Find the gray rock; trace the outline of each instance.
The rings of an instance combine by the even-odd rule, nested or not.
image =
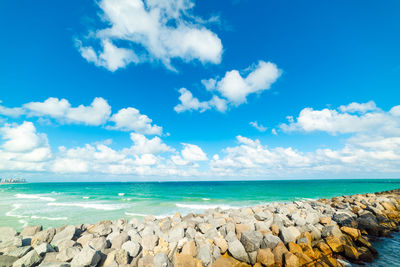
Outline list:
[[[0,243],[0,249],[6,248],[9,247],[21,247],[22,245],[22,238],[21,236],[17,236]]]
[[[144,250],[153,250],[156,245],[159,238],[157,236],[153,235],[149,235],[147,236],[143,236],[142,241],[142,246]]]
[[[235,240],[228,242],[228,250],[231,255],[237,260],[249,263],[249,259],[245,249],[240,241],[236,239],[237,240]]]
[[[19,260],[17,259],[19,258],[15,257],[4,255],[0,255],[0,267],[11,267],[15,261]]]
[[[123,249],[128,252],[129,256],[135,258],[139,253],[141,249],[141,245],[138,242],[134,241],[127,241],[122,245],[122,249]]]
[[[14,238],[17,234],[17,233],[13,228],[9,227],[0,227],[0,242],[4,242]]]
[[[288,226],[290,227],[282,227],[280,230],[280,236],[279,236],[285,244],[289,243],[290,242],[294,242],[298,236],[300,236],[301,233],[300,232],[297,228],[293,226]]]
[[[357,218],[357,222],[360,230],[366,230],[370,235],[379,236],[379,232],[380,232],[382,228],[378,223],[375,216],[370,213],[366,214],[364,214]]]
[[[96,250],[100,250],[100,251],[105,249],[109,247],[108,241],[107,241],[105,237],[101,236],[102,237],[94,238],[88,242],[88,245]]]
[[[56,247],[57,250],[60,251],[61,251],[74,246],[78,243],[72,240],[64,240],[60,242],[59,242],[57,246]]]
[[[344,226],[353,227],[355,226],[355,222],[353,218],[353,217],[348,214],[344,212],[338,212],[333,215],[332,220],[336,221],[340,226]]]
[[[319,223],[319,218],[321,217],[318,213],[314,212],[308,212],[306,218],[306,223],[309,224],[314,225],[318,223]]]
[[[291,215],[292,219],[294,222],[296,226],[304,226],[306,224],[306,220],[302,217],[301,216],[299,213],[295,213],[292,216]]]
[[[22,247],[16,248],[5,253],[3,254],[10,256],[20,258],[26,255],[32,248],[31,246],[26,246]]]
[[[80,249],[77,247],[69,247],[71,248],[67,248],[56,255],[56,257],[57,261],[66,262],[71,261],[74,257],[80,253]]]
[[[43,243],[41,244],[36,247],[35,246],[35,250],[40,256],[44,256],[46,253],[50,252],[54,252],[55,251],[53,247],[49,244],[47,243]]]
[[[52,240],[56,232],[57,231],[53,228],[48,228],[48,229],[41,231],[34,235],[31,241],[31,245],[34,247],[43,243],[48,242],[46,243],[51,243]]]
[[[170,242],[177,242],[183,238],[184,236],[184,231],[183,227],[179,226],[178,226],[169,231],[168,240]]]
[[[112,231],[111,226],[111,222],[107,221],[104,221],[88,228],[88,232],[92,234],[95,234],[99,236],[105,236],[109,235]]]
[[[40,267],[70,267],[70,264],[66,262],[45,262],[47,263],[43,263],[38,266]]]
[[[342,236],[342,233],[339,228],[335,225],[330,225],[323,227],[321,234],[322,237],[324,238],[328,236],[334,236],[338,237]]]
[[[37,253],[35,250],[32,250],[24,256],[15,262],[14,261],[13,267],[28,267],[35,266],[40,263],[42,259]]]
[[[171,267],[173,266],[169,259],[167,255],[161,252],[159,253],[157,253],[154,257],[154,261],[153,259],[154,265],[156,267]]]
[[[115,260],[118,264],[122,265],[130,263],[129,262],[129,256],[128,252],[122,249],[117,249],[115,255]]]
[[[88,266],[93,267],[91,266],[96,266],[101,259],[101,255],[100,252],[87,245],[87,246],[84,247],[80,253],[75,256],[71,262],[71,267],[79,267]]]
[[[235,240],[238,240],[236,234],[234,232],[230,232],[225,236],[225,240],[228,242],[231,242]]]
[[[208,266],[212,261],[212,256],[210,250],[210,246],[205,244],[202,244],[198,249],[197,258],[202,261],[202,262],[204,266]]]
[[[120,234],[115,237],[111,240],[111,247],[115,249],[120,249],[123,243],[124,243],[129,240],[129,235],[125,232],[121,232]]]
[[[265,211],[256,213],[254,215],[255,219],[259,221],[272,220],[273,220],[273,215],[270,211],[266,210]]]
[[[65,229],[56,234],[51,242],[51,244],[55,245],[56,246],[61,242],[65,240],[72,240],[76,232],[76,230],[75,226],[70,225],[66,227],[65,228]]]
[[[270,248],[272,250],[276,247],[278,243],[282,242],[282,240],[278,237],[274,235],[270,234],[266,234],[265,236],[264,234],[263,240],[261,244],[261,248]]]
[[[39,226],[28,226],[23,229],[20,234],[22,236],[27,237],[25,236],[31,237],[35,235],[37,233],[41,231],[42,231],[42,227],[41,225]]]
[[[213,239],[217,237],[219,237],[219,233],[215,228],[211,228],[211,229],[207,231],[204,235],[205,238],[208,239]]]
[[[251,266],[252,265],[254,265],[257,261],[257,253],[258,255],[257,251],[251,251],[253,252],[249,252],[248,254]]]
[[[260,247],[263,237],[261,233],[256,231],[245,231],[241,233],[241,238],[240,240],[244,247],[247,252],[257,251]]]

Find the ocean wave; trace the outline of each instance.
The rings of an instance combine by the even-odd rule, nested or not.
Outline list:
[[[124,193],[118,193],[118,196],[124,196],[126,194]]]
[[[36,194],[16,194],[15,197],[21,199],[37,199],[47,201],[49,201],[52,202],[57,200],[51,197],[46,197]]]
[[[81,198],[85,199],[89,199],[91,197],[87,196],[84,196]]]
[[[22,205],[20,204],[13,204],[13,208],[5,214],[5,215],[9,217],[22,218],[27,218],[30,216],[18,215],[20,214],[15,214],[15,210],[16,211],[21,208]]]
[[[175,205],[180,208],[184,208],[194,210],[203,210],[219,208],[223,209],[227,209],[238,208],[229,205],[219,204],[190,204],[176,203]]]
[[[130,216],[144,217],[148,215],[149,214],[135,213],[129,212],[125,212],[125,215]],[[156,219],[161,219],[169,216],[173,216],[170,214],[166,214],[162,215],[158,215],[154,216]]]
[[[32,217],[31,215],[31,219],[40,219],[54,221],[62,220],[66,220],[69,218],[67,217],[53,217],[37,216],[33,215]]]
[[[202,198],[203,201],[209,201],[211,199],[209,198]]]
[[[110,211],[111,210],[118,210],[123,208],[122,206],[118,205],[107,204],[89,203],[68,203],[56,202],[54,203],[48,203],[47,205],[51,206],[70,207],[78,207],[87,209],[106,210]]]
[[[23,219],[17,221],[22,224],[24,225],[21,227],[26,228],[24,227],[28,226],[28,222],[25,220],[21,220]]]

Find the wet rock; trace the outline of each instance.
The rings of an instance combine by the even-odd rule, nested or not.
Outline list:
[[[370,235],[379,236],[379,233],[381,229],[381,227],[378,223],[375,217],[375,216],[370,213],[366,214],[364,214],[357,218],[358,225],[359,229],[364,230],[366,230]]]
[[[347,245],[343,245],[343,247],[344,253],[346,257],[352,260],[358,260],[359,258],[359,253],[355,247]]]
[[[14,262],[13,267],[28,267],[35,266],[40,263],[42,259],[37,253],[35,250],[33,250],[31,251],[21,258]]]

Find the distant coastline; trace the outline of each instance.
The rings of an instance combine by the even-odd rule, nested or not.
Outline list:
[[[18,178],[0,178],[0,184],[22,184],[27,183],[26,179]]]

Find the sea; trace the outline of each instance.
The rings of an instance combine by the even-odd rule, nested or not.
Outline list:
[[[149,214],[159,218],[172,215],[178,212],[182,214],[193,213],[201,213],[208,209],[218,207],[222,209],[236,208],[263,204],[273,202],[288,202],[296,200],[309,200],[362,193],[370,193],[400,188],[400,179],[349,179],[341,180],[286,180],[254,181],[223,181],[201,182],[126,182],[48,183],[0,184],[0,226],[11,226],[18,230],[28,225],[42,225],[46,227],[54,227],[69,224],[95,223],[104,219],[135,218],[139,219]],[[376,243],[381,255],[372,266],[400,266],[400,235],[396,232],[393,239],[381,239]]]

